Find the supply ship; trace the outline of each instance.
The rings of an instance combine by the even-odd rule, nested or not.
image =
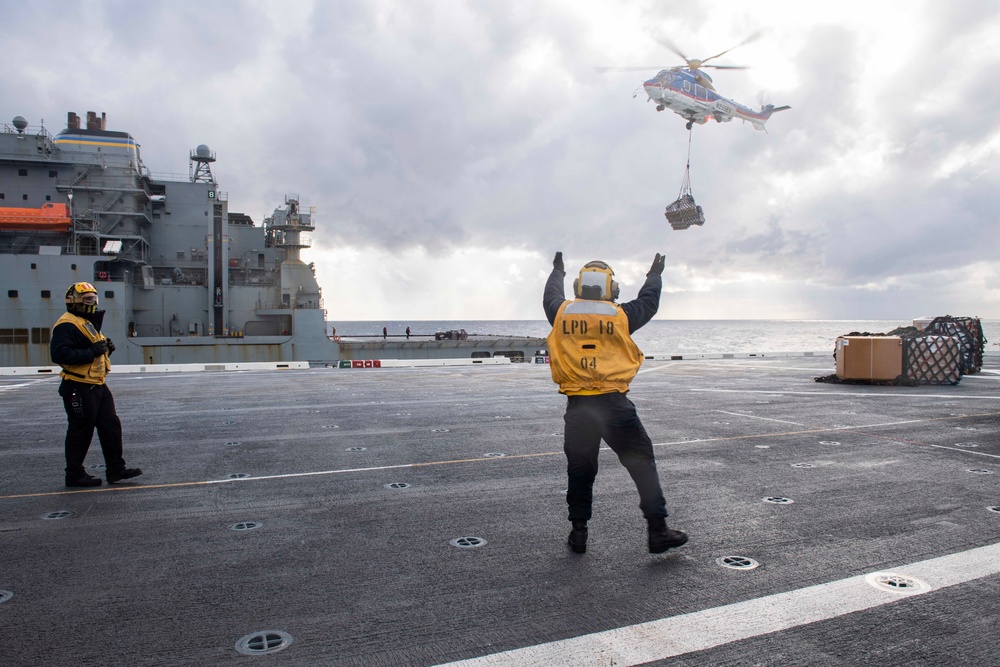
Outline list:
[[[217,156],[206,144],[189,151],[188,176],[152,174],[142,162],[139,143],[127,132],[108,130],[106,113],[87,112],[85,119],[69,111],[66,128],[54,136],[42,125],[33,127],[20,115],[0,130],[0,289],[0,367],[51,366],[48,347],[51,326],[65,309],[64,294],[70,283],[85,281],[96,286],[105,315],[103,333],[116,342],[116,364],[232,363],[262,361],[306,361],[320,365],[359,359],[435,359],[504,356],[518,361],[528,358],[544,345],[543,339],[512,336],[471,336],[462,340],[437,340],[431,335],[404,341],[337,340],[327,335],[324,303],[313,263],[304,263],[300,254],[311,247],[310,233],[316,229],[314,207],[306,209],[292,193],[258,225],[249,215],[231,210],[227,192],[221,191],[212,169]]]

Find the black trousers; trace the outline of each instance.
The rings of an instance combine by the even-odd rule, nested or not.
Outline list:
[[[615,392],[605,394],[586,396],[569,396],[565,416],[565,432],[564,449],[567,459],[568,482],[567,499],[570,520],[589,520],[591,515],[594,481],[597,473],[600,443],[602,438],[616,454],[633,479],[640,497],[640,508],[646,518],[667,516],[666,503],[659,480],[651,441],[636,412],[634,404],[622,393]]]
[[[59,393],[63,400],[68,420],[68,427],[65,442],[66,472],[67,477],[79,476],[85,472],[83,464],[91,443],[96,428],[105,461],[107,471],[120,471],[126,467],[123,457],[122,431],[120,419],[117,415],[113,395],[106,385],[94,385],[63,380],[59,388]],[[75,396],[78,407],[73,406]]]

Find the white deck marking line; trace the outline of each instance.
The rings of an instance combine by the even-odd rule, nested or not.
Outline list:
[[[1000,459],[1000,455],[991,454],[983,452],[980,452],[962,448],[952,447],[942,445],[938,445],[930,444],[929,446],[931,447],[950,450],[953,451],[957,451],[970,454],[999,459]]]
[[[243,478],[230,478],[171,483],[97,487],[59,491],[0,495],[0,500],[83,494],[150,490],[260,481],[264,480],[333,475],[351,473],[469,463],[481,463],[563,455],[563,450],[508,455],[504,457],[488,458],[481,457],[345,469],[339,469],[255,476]],[[797,431],[756,434],[746,434],[654,443],[652,447],[747,440],[863,429],[906,424],[959,419],[970,415],[919,419],[857,426],[827,427]],[[956,448],[959,452],[996,458],[1000,456]],[[606,445],[600,451],[612,451]],[[995,416],[995,412],[985,415],[970,416]],[[914,443],[920,446],[928,446],[923,443]],[[929,445],[933,447],[948,448],[943,446]]]
[[[890,572],[926,582],[931,587],[907,593],[880,590],[866,582],[866,574],[755,599],[625,627],[450,663],[447,667],[570,667],[580,665],[614,665],[618,667],[632,666],[713,648],[726,644],[835,618],[1000,573],[1000,543],[901,566]]]
[[[906,398],[921,397],[954,400],[980,400],[984,399],[995,400],[1000,400],[1000,396],[955,396],[943,394],[907,394],[869,393],[829,392],[816,391],[804,392],[786,391],[764,390],[705,389],[693,388],[691,392],[705,392],[755,394],[793,395],[812,396],[845,396],[875,398]]]
[[[804,424],[795,422],[764,417],[720,410],[716,410],[713,412],[718,412],[724,414],[755,419],[770,421],[801,426],[807,426]]]
[[[0,393],[11,389],[16,389],[30,386],[52,379],[50,378],[43,378],[45,379],[40,379],[28,381],[16,384],[0,385]]]

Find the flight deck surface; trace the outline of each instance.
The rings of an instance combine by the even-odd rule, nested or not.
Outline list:
[[[110,375],[109,380],[124,427],[126,461],[146,472],[135,480],[90,490],[63,487],[65,418],[54,378],[0,377],[0,552],[0,624],[5,630],[4,665],[349,665],[714,665],[995,665],[1000,657],[1000,358],[988,355],[982,372],[954,386],[888,387],[815,383],[813,377],[833,373],[833,359],[820,356],[645,362],[629,393],[654,443],[672,526],[690,533],[690,543],[663,555],[649,555],[635,487],[611,451],[602,451],[587,554],[568,551],[562,438],[565,398],[558,395],[545,366],[530,364],[409,369],[339,369]],[[104,476],[97,437],[86,460],[91,474]]]

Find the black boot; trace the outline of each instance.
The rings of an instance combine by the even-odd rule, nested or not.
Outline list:
[[[124,479],[127,479],[142,475],[142,470],[137,468],[125,468],[115,471],[107,471],[106,477],[109,484],[115,483]]]
[[[572,530],[568,539],[568,544],[573,552],[582,554],[586,552],[586,544],[588,536],[587,520],[572,520]]]
[[[678,547],[686,543],[688,538],[685,532],[668,529],[665,522],[665,517],[647,517],[648,529],[648,545],[650,553],[662,553],[673,547]]]
[[[65,481],[65,487],[93,487],[100,486],[102,482],[99,478],[91,476],[85,472],[73,474],[67,474]]]

